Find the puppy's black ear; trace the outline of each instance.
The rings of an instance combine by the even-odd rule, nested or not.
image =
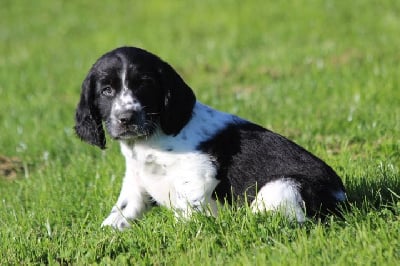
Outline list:
[[[161,75],[161,84],[164,94],[163,104],[160,119],[161,129],[168,135],[177,135],[190,119],[192,115],[192,112],[196,99],[194,94],[190,87],[186,84],[176,71],[167,63],[163,62],[159,71]]]
[[[89,73],[82,85],[81,97],[76,110],[75,119],[75,123],[76,123],[74,128],[77,135],[80,139],[89,143],[97,146],[104,150],[106,142],[105,135],[102,124],[101,118],[98,110],[94,102],[94,84],[93,79],[90,73]]]

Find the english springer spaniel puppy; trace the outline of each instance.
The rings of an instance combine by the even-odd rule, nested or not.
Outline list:
[[[327,164],[298,145],[282,136],[234,115],[218,111],[197,101],[192,90],[172,67],[155,55],[141,49],[132,47],[121,47],[105,54],[94,64],[83,82],[80,101],[77,107],[75,131],[82,140],[104,149],[106,143],[103,122],[111,138],[118,140],[126,163],[126,170],[120,195],[109,216],[103,221],[102,226],[110,226],[122,230],[130,225],[130,221],[141,217],[143,213],[156,203],[173,209],[177,217],[189,217],[193,211],[202,211],[211,215],[217,215],[219,203],[248,202],[252,211],[279,211],[290,219],[302,222],[308,217],[338,213],[338,204],[346,199],[345,188],[339,176]]]

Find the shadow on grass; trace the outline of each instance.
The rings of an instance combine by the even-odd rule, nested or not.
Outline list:
[[[398,208],[400,201],[400,175],[394,171],[382,173],[373,178],[369,177],[353,177],[347,185],[348,202],[351,207],[367,211],[375,210],[392,209]]]

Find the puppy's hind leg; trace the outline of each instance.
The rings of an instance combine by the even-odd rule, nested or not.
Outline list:
[[[306,218],[304,208],[304,203],[300,193],[298,185],[294,181],[287,179],[282,178],[268,183],[263,186],[258,192],[257,196],[251,204],[251,208],[253,212],[270,211],[276,211],[281,213],[290,219],[295,220],[300,223],[305,222]]]

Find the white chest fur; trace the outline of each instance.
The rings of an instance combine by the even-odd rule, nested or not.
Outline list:
[[[126,172],[123,190],[129,193],[129,189],[125,187],[125,183],[136,186],[144,193],[148,195],[159,204],[186,212],[190,212],[187,208],[201,209],[210,202],[212,193],[219,182],[216,178],[217,170],[212,158],[208,155],[196,150],[197,145],[211,137],[220,129],[226,126],[226,124],[237,118],[229,114],[221,113],[199,103],[197,103],[194,109],[192,119],[177,136],[167,136],[161,132],[157,132],[152,136],[145,140],[137,141],[131,144],[127,142],[121,142],[121,150],[126,159]],[[132,179],[132,183],[127,181]]]
[[[141,188],[159,204],[179,209],[186,208],[187,204],[200,207],[201,204],[207,204],[212,193],[219,181],[215,180],[216,169],[207,155],[196,152],[181,152],[165,151],[138,144],[132,147],[125,144],[121,144],[121,148],[127,160],[127,176],[133,176],[137,183],[136,185]]]

